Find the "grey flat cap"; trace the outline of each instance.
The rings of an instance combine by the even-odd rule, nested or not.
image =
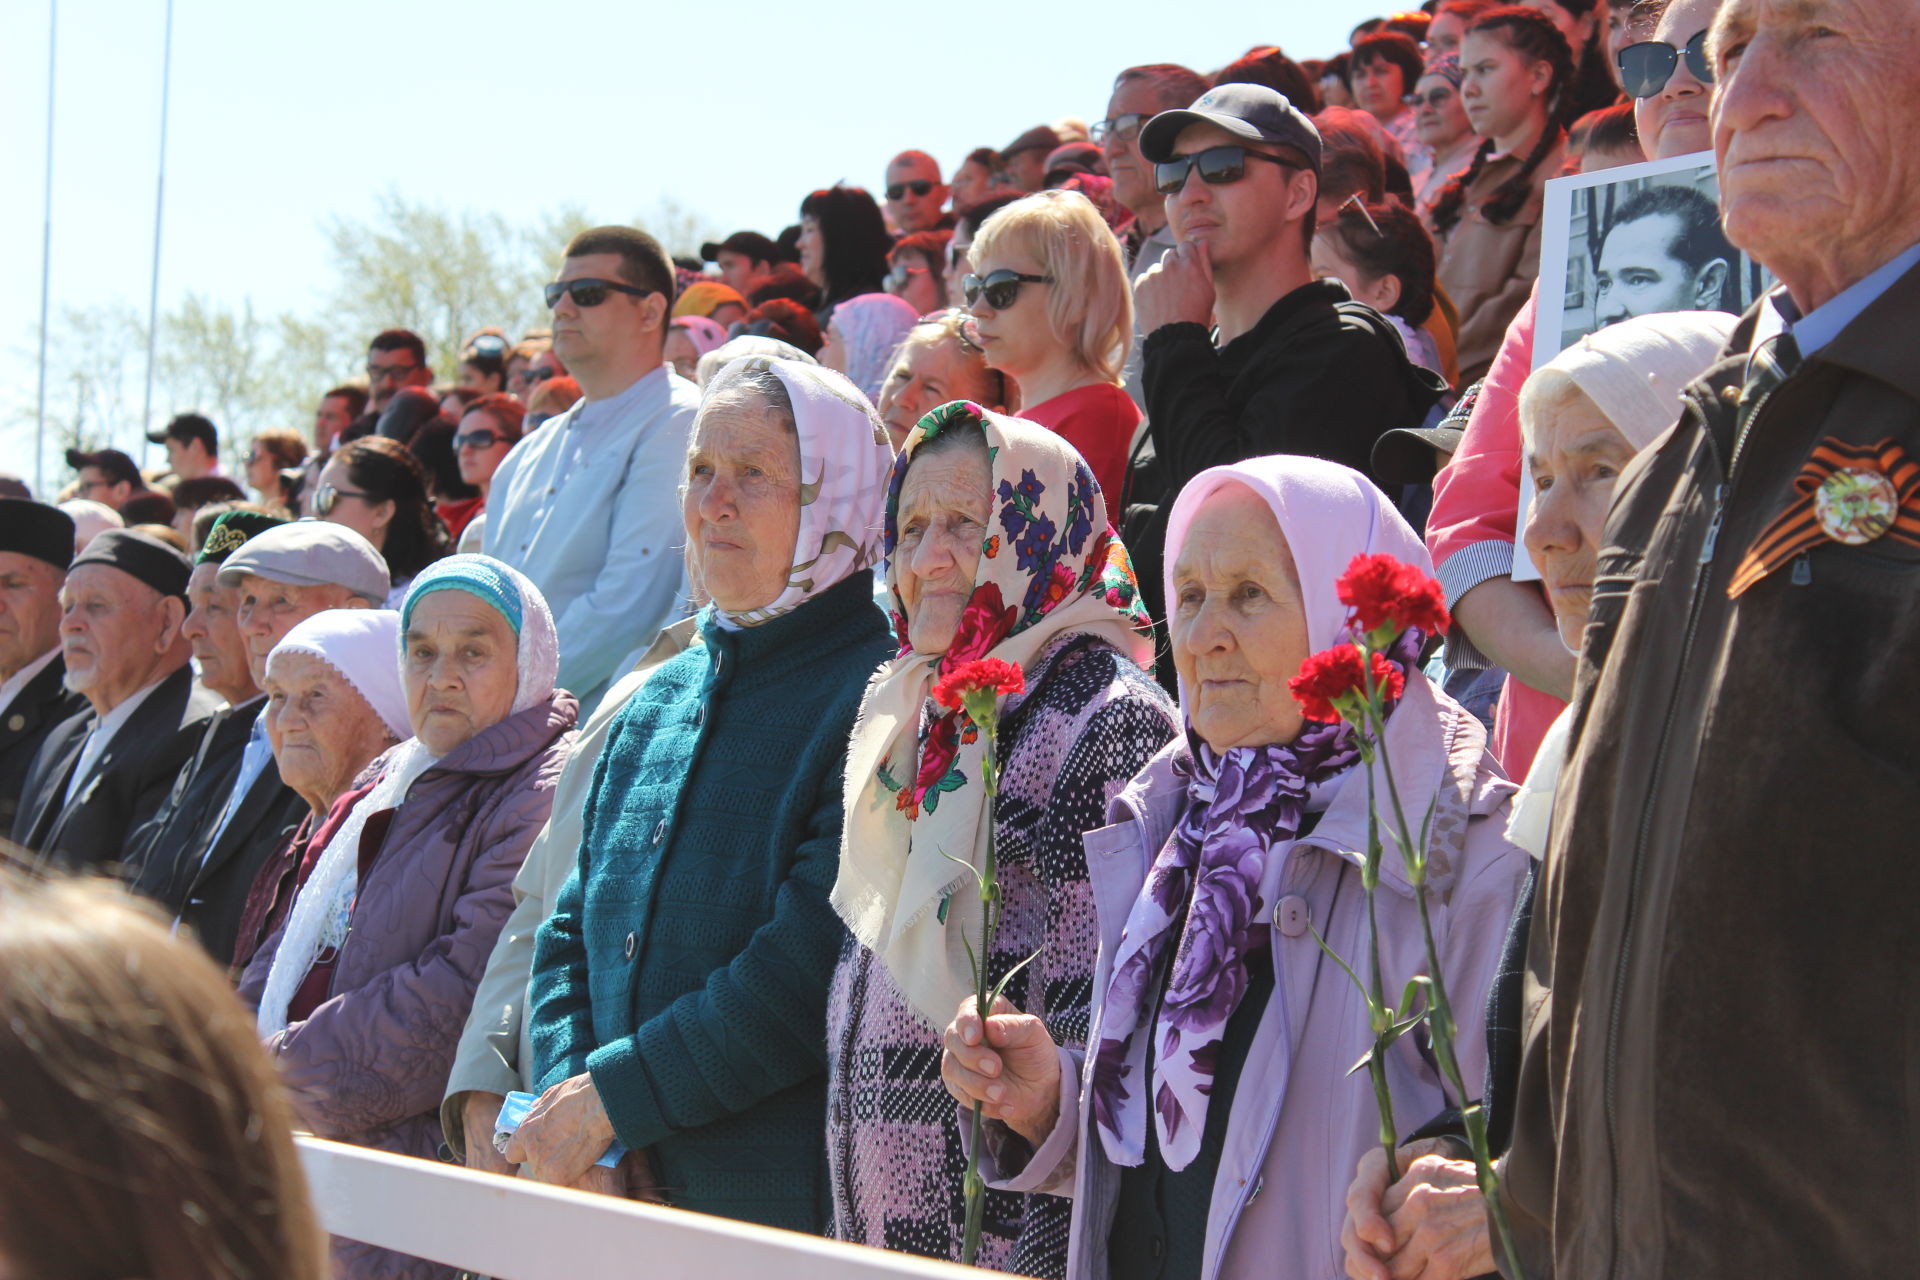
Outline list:
[[[390,577],[384,558],[363,536],[342,525],[326,521],[304,519],[266,530],[250,539],[222,563],[217,579],[221,586],[236,586],[241,576],[249,574],[293,585],[340,585],[378,606],[385,601],[390,590]]]

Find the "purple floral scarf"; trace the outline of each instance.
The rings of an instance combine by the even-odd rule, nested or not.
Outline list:
[[[1091,1104],[1103,1146],[1115,1165],[1142,1165],[1150,1109],[1165,1166],[1181,1171],[1199,1154],[1224,1029],[1248,989],[1250,953],[1265,954],[1265,920],[1271,907],[1258,892],[1272,852],[1295,839],[1315,792],[1361,759],[1355,732],[1350,725],[1309,722],[1293,743],[1214,751],[1189,730],[1190,753],[1175,768],[1186,779],[1188,800],[1184,816],[1157,857],[1124,925],[1100,1016],[1100,1038],[1091,1060]],[[1409,629],[1390,654],[1409,678],[1422,678],[1414,662],[1421,636]],[[1142,1031],[1151,1017],[1151,1038]]]

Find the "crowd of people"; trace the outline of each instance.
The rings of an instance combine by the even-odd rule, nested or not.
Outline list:
[[[222,472],[217,425],[189,412],[153,434],[167,467],[81,450],[56,502],[0,496],[0,819],[20,865],[0,885],[0,1007],[27,1052],[0,1113],[48,1132],[0,1163],[0,1274],[318,1275],[320,1245],[284,1138],[290,1126],[392,1152],[939,1259],[963,1256],[969,1160],[986,1178],[978,1266],[1071,1280],[1870,1273],[1903,1267],[1914,1015],[1881,981],[1911,949],[1904,833],[1917,688],[1904,648],[1920,563],[1920,390],[1904,347],[1920,305],[1920,167],[1896,122],[1920,114],[1920,34],[1899,0],[1435,0],[1362,26],[1337,58],[1300,62],[1261,46],[1211,75],[1164,63],[1119,70],[1101,121],[1042,124],[946,169],[917,149],[877,166],[883,200],[848,184],[811,192],[779,235],[740,230],[682,262],[632,226],[580,232],[545,292],[550,328],[470,335],[450,386],[404,328],[373,337],[364,372],[322,395],[310,437],[275,428],[249,440],[242,487]],[[1591,245],[1595,329],[1561,351],[1536,350],[1545,183],[1555,175],[1710,151],[1720,200],[1659,188],[1624,203]],[[1357,626],[1335,582],[1357,556],[1386,556],[1438,581],[1451,627],[1406,626],[1386,647],[1384,729],[1310,719],[1289,679]],[[1343,963],[1370,950],[1386,991],[1442,968],[1470,1098],[1450,1086],[1423,1032],[1381,1044]],[[1423,875],[1364,858],[1386,793],[1421,823]],[[985,730],[944,685],[982,658],[1018,669]],[[1462,1111],[1486,1115],[1515,1253],[1499,1248]],[[449,1268],[335,1239],[337,1275],[442,1277]],[[1740,253],[1778,282],[1745,316],[1733,314]],[[112,1038],[129,1066],[62,1070],[89,1033]],[[125,1024],[130,1004],[194,1024],[163,1045]],[[55,1230],[54,1200],[93,1194],[97,1227]],[[986,865],[997,869],[993,947],[977,956]],[[998,1004],[979,1008],[974,961],[1009,977]],[[138,906],[64,878],[118,876]],[[137,1122],[100,1125],[103,1096]]]

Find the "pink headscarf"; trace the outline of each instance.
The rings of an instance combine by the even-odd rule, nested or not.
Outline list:
[[[852,297],[834,307],[831,324],[837,331],[845,351],[845,375],[871,400],[876,400],[890,368],[894,352],[918,319],[913,307],[893,294],[874,293]]]
[[[697,315],[676,316],[671,322],[671,327],[684,331],[696,347],[696,355],[702,355],[716,349],[728,340],[728,331],[726,327],[705,316]]]

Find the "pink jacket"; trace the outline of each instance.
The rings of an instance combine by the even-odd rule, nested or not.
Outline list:
[[[1362,1153],[1378,1139],[1374,1097],[1365,1074],[1346,1074],[1370,1043],[1364,1004],[1347,976],[1320,951],[1307,924],[1321,930],[1337,953],[1358,965],[1366,953],[1366,914],[1354,849],[1365,847],[1368,787],[1357,769],[1341,784],[1315,829],[1270,862],[1260,900],[1270,904],[1275,987],[1234,1095],[1208,1221],[1201,1280],[1321,1280],[1344,1272],[1339,1240],[1346,1190]],[[1458,1023],[1460,1068],[1476,1095],[1486,1064],[1483,1009],[1528,857],[1502,834],[1513,787],[1490,759],[1479,722],[1424,680],[1414,680],[1389,724],[1386,742],[1403,805],[1421,815],[1437,792],[1429,871],[1436,936]],[[999,1123],[989,1123],[982,1170],[995,1186],[1074,1197],[1067,1280],[1099,1280],[1111,1273],[1106,1251],[1121,1177],[1092,1129],[1090,1102],[1082,1092],[1081,1050],[1063,1050],[1059,1121],[1037,1151]],[[1152,860],[1181,816],[1186,792],[1172,769],[1184,739],[1164,749],[1107,809],[1111,824],[1084,837],[1100,935],[1093,990],[1104,993],[1120,933]],[[1389,844],[1377,899],[1386,989],[1397,996],[1410,976],[1425,969],[1417,909],[1397,855]],[[1389,1070],[1397,1128],[1409,1133],[1448,1105],[1436,1070],[1408,1035],[1393,1050]],[[1096,1007],[1089,1043],[1098,1042],[1102,1011]]]
[[[1512,573],[1523,455],[1517,406],[1519,391],[1530,373],[1538,297],[1537,287],[1507,330],[1455,455],[1434,479],[1434,503],[1427,524],[1427,546],[1451,608],[1473,587],[1489,578]],[[1525,777],[1544,734],[1566,704],[1509,676],[1503,686],[1494,727],[1493,754],[1510,777]],[[1449,638],[1449,651],[1458,653],[1460,632]]]

